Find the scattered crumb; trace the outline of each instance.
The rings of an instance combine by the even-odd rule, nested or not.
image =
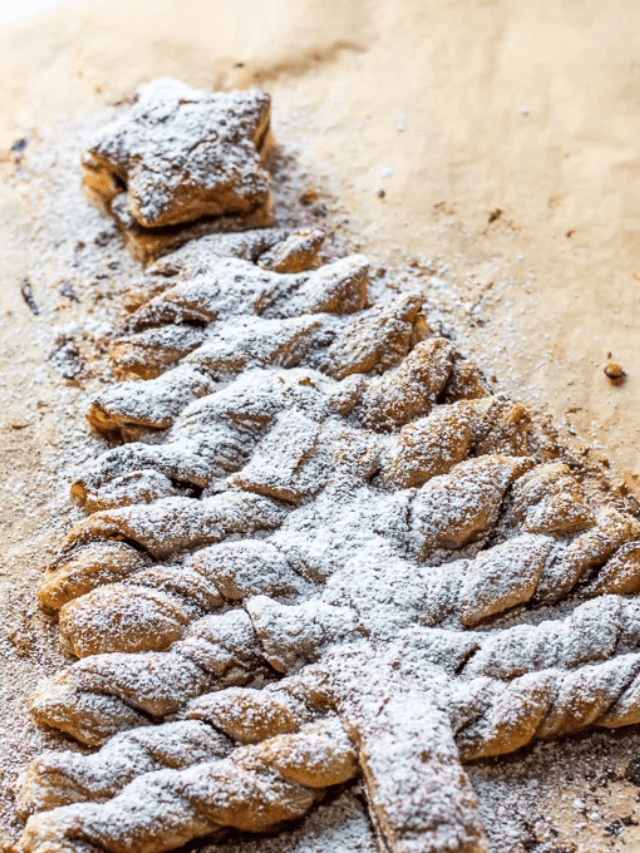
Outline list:
[[[604,372],[608,379],[614,384],[620,384],[626,379],[627,374],[620,364],[613,362],[608,362],[604,368]]]

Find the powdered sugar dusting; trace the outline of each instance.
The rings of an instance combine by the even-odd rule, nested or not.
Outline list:
[[[274,585],[256,591],[254,574],[247,568],[248,590],[237,593],[240,598],[261,592],[269,598],[248,600],[247,610],[230,611],[237,624],[201,615],[210,605],[185,586],[166,593],[184,609],[186,625],[198,618],[172,653],[158,657],[155,675],[146,682],[147,666],[127,674],[124,655],[119,661],[124,668],[103,674],[103,685],[119,683],[134,702],[146,692],[149,712],[162,715],[156,685],[166,689],[165,669],[173,689],[162,698],[175,709],[192,688],[196,694],[212,685],[211,673],[239,678],[239,665],[258,668],[262,654],[277,668],[294,668],[329,653],[336,642],[384,646],[396,638],[425,666],[435,664],[457,676],[462,694],[451,706],[459,708],[484,696],[487,709],[497,688],[481,678],[513,678],[515,671],[547,670],[530,683],[540,704],[561,676],[557,673],[635,646],[634,614],[616,597],[605,596],[578,608],[561,623],[540,623],[535,611],[517,611],[513,618],[530,632],[463,631],[455,619],[462,605],[467,625],[504,611],[486,611],[500,600],[506,610],[531,600],[542,577],[552,576],[570,549],[589,533],[598,515],[563,513],[550,486],[523,501],[530,514],[510,505],[510,486],[524,478],[527,465],[508,447],[479,450],[481,429],[444,431],[447,447],[468,445],[448,469],[415,486],[395,488],[392,478],[383,479],[380,460],[400,458],[388,434],[375,442],[360,433],[364,383],[354,373],[340,389],[314,371],[336,361],[331,359],[301,369],[300,379],[330,388],[294,409],[289,398],[283,408],[292,414],[292,424],[280,423],[278,410],[261,397],[253,411],[233,409],[231,434],[224,429],[211,458],[226,459],[227,469],[198,470],[201,450],[191,453],[180,436],[173,453],[162,453],[192,414],[184,409],[185,401],[202,396],[202,407],[234,387],[227,368],[214,378],[204,369],[197,392],[192,394],[194,371],[184,371],[186,383],[175,382],[171,415],[161,403],[162,422],[152,407],[148,421],[129,419],[124,426],[164,428],[176,422],[169,436],[144,436],[141,445],[125,444],[126,453],[148,453],[142,491],[130,480],[108,488],[114,505],[84,528],[78,539],[122,533],[161,559],[175,558],[179,567],[185,550],[207,545],[213,523],[223,534],[245,532],[246,509],[226,515],[221,529],[217,509],[240,490],[256,496],[259,513],[256,546],[272,554]],[[505,579],[503,549],[513,543],[517,553],[522,542],[528,573],[513,599],[513,583]],[[621,659],[598,679],[632,693],[635,662]],[[278,373],[278,368],[257,369],[247,387],[247,399]],[[117,702],[108,710],[110,698],[93,694],[95,719],[123,712]],[[144,491],[158,500],[156,509],[121,513],[120,508],[137,502]],[[184,488],[183,483],[205,489],[200,498],[159,495],[155,490]],[[326,408],[336,403],[354,416],[347,428],[337,428]],[[585,483],[584,503],[603,510],[598,484]],[[576,584],[600,565],[587,548]],[[264,412],[269,412],[268,432],[229,451],[220,449],[265,429]],[[273,589],[294,575],[300,580],[287,586],[284,603],[275,603]],[[516,719],[520,702],[515,692],[505,711]],[[195,435],[204,430],[198,414],[191,423]],[[487,742],[491,731],[481,726],[475,736]],[[130,710],[125,728],[143,720]],[[505,644],[492,652],[485,635]],[[149,612],[141,605],[134,618],[144,621]],[[420,629],[421,622],[444,625],[442,629]],[[373,737],[374,746],[385,746],[379,730]],[[558,511],[566,527],[559,527],[550,507]],[[263,528],[264,519],[278,531],[271,535]],[[618,545],[604,546],[605,561]],[[322,421],[324,433],[308,430]],[[266,612],[283,617],[260,621]],[[518,687],[521,697],[529,688],[527,682]],[[468,508],[481,507],[469,521]],[[514,664],[508,675],[499,666]],[[141,456],[131,462],[134,475]],[[323,590],[313,586],[329,578]],[[135,572],[126,584],[136,586]],[[271,505],[273,497],[287,506]],[[108,465],[99,475],[110,477]],[[513,440],[505,429],[504,442]]]

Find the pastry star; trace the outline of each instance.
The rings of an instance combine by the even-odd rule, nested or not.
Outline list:
[[[82,159],[85,170],[85,184],[107,203],[125,188],[129,212],[141,227],[156,228],[188,222],[207,216],[230,214],[249,214],[270,204],[269,175],[260,163],[267,146],[270,115],[270,95],[260,90],[209,93],[197,90],[172,78],[161,78],[139,89],[131,110],[102,131]]]

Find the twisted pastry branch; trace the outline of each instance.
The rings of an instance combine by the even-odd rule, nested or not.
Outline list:
[[[292,608],[257,599],[249,604],[250,620],[244,615],[253,661],[265,657],[273,667],[285,671],[305,660],[314,660],[326,645],[361,630],[382,639],[414,618],[434,625],[452,613],[460,612],[463,624],[470,625],[531,598],[553,551],[553,541],[547,536],[526,534],[481,553],[474,562],[460,561],[422,574],[409,564],[390,562],[387,552],[373,556],[373,567],[388,564],[387,573],[374,569],[373,574],[355,575],[349,566],[328,584],[324,602],[316,600]],[[133,652],[140,648],[164,648],[183,634],[196,610],[170,609],[166,593],[157,589],[162,579],[169,598],[188,587],[191,603],[199,608],[218,606],[217,587],[203,583],[199,601],[187,568],[181,578],[154,569],[147,578],[156,586],[145,599],[134,596],[130,609],[122,609],[117,599],[109,610],[110,595],[119,595],[119,588],[98,593],[95,608],[71,607],[63,613],[62,632],[76,653],[89,654],[115,642],[111,648]],[[37,718],[84,738],[94,713],[95,697],[86,709],[84,704],[85,691],[106,693],[117,707],[118,701],[131,703],[136,691],[120,694],[117,685],[106,683],[100,675],[102,667],[111,668],[110,656],[97,656],[85,666],[73,667],[55,679],[55,702],[46,699],[48,689],[44,686],[33,701]],[[169,665],[154,687],[160,698],[156,706],[143,696],[139,708],[153,714],[170,713],[164,710],[170,683],[176,672],[188,672],[191,685],[184,698],[195,694],[211,683],[208,675],[192,673],[193,655],[185,662],[183,648],[178,642],[167,654]],[[465,495],[473,508],[478,506],[477,496],[467,483],[467,467],[449,479],[446,489],[439,485],[435,494],[445,493],[466,522],[462,533],[467,536],[470,514],[464,508]],[[217,617],[205,617],[186,630],[184,648],[189,649],[197,632],[215,657]],[[413,596],[419,607],[405,601],[391,607],[383,601],[393,602],[394,588],[406,589],[396,582],[404,571],[415,592],[424,583],[424,594]],[[121,658],[119,672],[133,683],[152,659],[145,656]],[[482,456],[474,465],[496,465],[506,473],[519,470],[517,462]],[[134,624],[146,632],[116,629],[128,612],[135,615]],[[120,714],[109,709],[106,732],[116,731],[122,724]],[[451,536],[450,516],[445,505],[441,515],[443,529]],[[122,708],[124,725],[132,725],[131,708]],[[280,575],[282,559],[275,551],[274,574]],[[211,675],[208,657],[198,662]],[[147,601],[144,619],[140,619],[141,601]],[[303,635],[300,628],[308,622],[310,634]],[[425,519],[421,516],[419,531],[424,536]],[[437,523],[437,513],[430,518],[431,530]],[[495,473],[490,474],[491,489],[495,489]],[[244,656],[245,645],[238,644],[238,652]],[[288,624],[295,626],[291,634],[283,627]],[[82,672],[81,684],[76,682],[76,672]],[[310,621],[300,620],[308,610]],[[480,504],[486,513],[487,500]],[[416,547],[422,551],[422,538]]]
[[[578,607],[565,619],[547,620],[535,625],[524,624],[490,632],[466,632],[415,628],[417,605],[412,611],[403,606],[391,607],[383,585],[379,597],[362,603],[360,607],[339,607],[320,602],[289,606],[261,597],[249,600],[247,607],[265,656],[271,665],[279,670],[290,671],[303,664],[319,659],[333,645],[347,638],[353,641],[364,635],[371,641],[383,644],[401,635],[406,643],[418,649],[420,658],[437,665],[459,678],[468,679],[482,674],[507,681],[528,672],[554,667],[573,669],[640,646],[640,604],[615,596],[606,596]]]
[[[39,723],[53,726],[90,745],[99,745],[117,731],[147,724],[150,717],[162,717],[177,712],[188,700],[223,682],[230,684],[244,684],[263,675],[263,659],[248,615],[242,610],[233,610],[223,614],[210,616],[195,623],[181,640],[174,644],[169,652],[134,654],[115,653],[88,657],[40,685],[32,697],[31,708],[34,717]]]
[[[420,660],[418,667],[411,647],[399,645],[381,655],[368,648],[343,648],[317,667],[265,691],[229,691],[200,698],[192,703],[189,716],[222,729],[246,742],[266,738],[259,748],[239,748],[230,757],[243,770],[265,760],[287,778],[305,786],[334,784],[355,774],[353,746],[344,737],[345,729],[357,750],[378,832],[393,851],[409,850],[425,836],[434,850],[479,851],[485,849],[472,793],[458,765],[450,724],[463,762],[514,751],[535,739],[579,732],[591,726],[619,727],[640,721],[640,654],[630,654],[570,672],[550,668],[519,677],[507,684],[484,676],[465,682],[447,680],[440,669]],[[26,853],[38,853],[45,841],[62,845],[51,850],[77,851],[80,839],[118,853],[134,843],[148,851],[165,850],[166,832],[157,837],[158,809],[179,791],[181,843],[202,833],[200,802],[193,794],[206,784],[209,801],[218,806],[230,783],[230,774],[220,774],[224,762],[202,763],[196,754],[190,771],[166,770],[143,774],[104,806],[70,805],[30,819],[23,842]],[[168,724],[145,738],[145,731],[121,734],[96,757],[65,754],[36,763],[27,774],[21,802],[25,812],[59,803],[103,796],[125,785],[132,768],[131,757],[142,747],[146,760],[171,765],[173,752],[183,757],[186,751],[174,748],[195,735],[200,744],[205,729],[189,729],[183,724]],[[232,776],[247,795],[235,804],[243,811],[215,812],[215,821],[260,830],[277,820],[249,778],[237,772]],[[333,719],[309,723],[309,715],[325,714],[331,706],[338,710],[344,729]],[[290,789],[272,788],[274,777],[263,780],[288,809]],[[118,755],[113,782],[107,781],[110,754]],[[366,689],[355,688],[354,672],[367,673]],[[149,805],[132,816],[129,803],[140,800]],[[402,777],[389,771],[401,761]],[[255,809],[259,804],[262,817],[258,823]],[[407,780],[415,787],[407,797]],[[174,729],[179,739],[171,750]],[[314,740],[320,730],[327,740]],[[215,749],[226,749],[217,738]],[[284,743],[286,758],[278,751]]]
[[[278,503],[262,496],[236,491],[228,491],[202,500],[174,497],[161,499],[150,504],[142,504],[98,512],[76,525],[67,540],[68,545],[104,539],[126,540],[133,543],[157,558],[218,541],[233,533],[274,529],[282,523],[286,512]]]
[[[461,698],[453,701],[452,716],[455,722],[456,738],[463,761],[515,751],[536,738],[550,738],[577,733],[591,727],[616,728],[640,722],[640,654],[621,655],[609,661],[567,672],[551,669],[522,676],[506,684],[488,679],[473,680],[460,689]]]
[[[45,811],[74,802],[105,800],[115,796],[136,777],[165,767],[177,769],[227,756],[233,750],[233,742],[211,726],[197,720],[185,720],[166,724],[161,727],[143,727],[116,735],[98,752],[86,755],[74,752],[60,751],[45,753],[33,762],[22,776],[16,807],[19,814],[25,818],[31,813]]]
[[[144,853],[160,853],[226,826],[252,831],[263,831],[282,822],[305,814],[326,788],[352,778],[356,771],[355,751],[337,719],[314,722],[298,733],[279,735],[260,744],[238,748],[226,759],[196,765],[183,770],[160,770],[137,778],[113,799],[100,806],[81,803],[63,807],[29,818],[21,844],[26,853],[85,851],[87,843],[115,853],[136,849]]]
[[[256,746],[239,748],[225,761],[198,764],[186,771],[166,770],[141,776],[105,805],[74,804],[29,818],[23,841],[25,852],[36,853],[46,844],[56,844],[55,850],[75,851],[81,849],[80,842],[96,843],[115,853],[135,844],[148,853],[163,850],[168,835],[173,846],[225,824],[253,830],[264,829],[280,820],[302,813],[313,803],[313,789],[347,780],[356,773],[356,745],[379,835],[393,851],[409,851],[426,836],[433,851],[457,850],[461,853],[479,853],[486,848],[470,785],[458,765],[446,715],[434,707],[428,694],[395,678],[390,696],[388,679],[374,679],[367,694],[344,699],[344,685],[335,685],[304,685],[306,697],[317,704],[336,702],[344,726],[333,716],[301,726],[297,732],[280,734]],[[388,772],[388,761],[402,761],[415,785],[408,800],[397,776]],[[160,807],[178,795],[180,808],[172,811],[171,833],[162,821],[162,837],[157,835]],[[41,799],[47,796],[35,773],[30,792],[39,791]],[[260,772],[262,785],[258,789],[246,770]],[[282,778],[300,786],[294,805],[292,787],[282,785]],[[225,715],[224,703],[218,703],[215,714],[218,721]],[[146,808],[133,810],[128,803],[144,801]],[[206,809],[198,792],[207,791]],[[391,755],[384,746],[388,741],[394,744]],[[225,772],[231,763],[235,773]]]
[[[217,381],[252,365],[271,364],[293,367],[301,363],[339,380],[355,374],[380,373],[399,364],[415,345],[425,338],[428,330],[421,312],[422,298],[410,294],[398,298],[390,304],[361,311],[352,319],[326,314],[306,314],[290,320],[247,320],[245,341],[234,332],[227,340],[215,338],[196,349],[174,368],[143,383],[125,382],[101,392],[93,402],[87,416],[95,429],[108,432],[133,426],[167,429],[189,402],[213,392]],[[283,332],[287,338],[283,346]]]
[[[224,599],[210,574],[198,578],[199,565],[194,568],[158,569],[129,574],[124,584],[98,591],[74,604],[68,603],[61,614],[61,629],[66,641],[72,640],[79,655],[101,651],[143,649],[143,637],[153,636],[153,643],[146,648],[162,648],[178,637],[191,618],[221,605]],[[386,471],[417,471],[413,479],[422,479],[452,465],[470,446],[466,438],[447,460],[434,467],[412,458],[399,470],[399,451],[391,451],[391,466],[380,454],[367,433],[343,428],[329,421],[322,427],[300,415],[291,412],[277,422],[248,465],[232,480],[239,486],[267,497],[294,503],[323,486],[327,478],[338,479],[341,471],[364,482],[380,464],[383,478]],[[461,542],[476,535],[493,522],[495,511],[487,516],[485,511],[491,500],[499,501],[511,477],[519,471],[518,463],[496,455],[484,457],[454,469],[444,489],[463,507],[469,521],[475,521],[461,531]],[[142,523],[136,516],[142,514],[151,526],[164,506],[161,500],[154,505],[154,515],[146,507],[94,515],[90,525],[93,534],[106,516],[112,523],[115,518],[127,537],[158,554],[165,529],[158,528],[153,542],[137,533]],[[204,516],[202,524],[208,523],[207,506],[219,506],[221,510],[237,505],[239,515],[245,519],[242,526],[235,520],[222,529],[218,523],[217,539],[239,529],[248,532],[252,526],[275,527],[279,515],[274,507],[274,521],[255,521],[253,515],[254,507],[232,493],[223,493],[215,498],[191,504],[195,513]],[[486,488],[480,495],[481,515],[477,515],[478,491],[486,471],[502,471],[507,482],[493,484],[490,494]],[[448,435],[449,419],[443,419],[436,413],[428,417],[436,437]],[[121,620],[137,646],[119,645],[117,620]],[[431,525],[447,524],[451,536],[450,514],[444,511],[432,513]],[[450,407],[473,422],[473,403],[465,402]],[[184,545],[173,536],[163,547],[178,551]],[[51,601],[52,581],[45,582],[46,601]],[[467,476],[478,481],[478,488],[470,489],[466,483]],[[92,578],[98,585],[103,576],[93,571]],[[100,630],[104,637],[102,648],[96,645]],[[283,574],[282,568],[277,566],[276,586]],[[265,576],[263,590],[253,590],[271,592]],[[116,624],[104,614],[113,611]],[[429,443],[421,456],[430,457]],[[300,588],[300,583],[288,583],[290,589]],[[64,565],[56,570],[63,575],[68,570]],[[291,579],[295,578],[295,571],[284,572]],[[420,505],[422,491],[413,502]]]

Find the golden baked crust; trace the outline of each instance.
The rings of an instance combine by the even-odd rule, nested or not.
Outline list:
[[[99,750],[88,755],[61,751],[40,757],[25,771],[17,805],[28,821],[22,843],[25,853],[160,853],[227,827],[259,832],[306,813],[328,787],[360,777],[381,848],[398,853],[482,853],[486,840],[463,762],[515,751],[533,740],[640,722],[640,536],[639,518],[556,440],[534,410],[491,392],[477,367],[428,326],[422,292],[403,290],[371,302],[368,259],[358,254],[319,265],[319,232],[253,236],[214,251],[210,237],[156,263],[132,289],[128,320],[110,355],[122,381],[96,394],[87,416],[95,428],[123,440],[86,466],[71,488],[90,515],[72,529],[62,551],[50,566],[38,596],[45,609],[58,610],[61,642],[78,661],[40,685],[31,702],[33,717]],[[141,99],[121,129],[106,133],[94,188],[106,196],[118,188],[108,169],[137,188],[132,142],[146,125]],[[170,183],[155,214],[132,200],[129,212],[144,229],[183,228],[185,212],[199,210]],[[541,622],[525,608],[559,601],[564,609]],[[185,104],[208,110],[217,96],[187,96]]]
[[[113,215],[133,256],[145,263],[177,247],[187,240],[215,231],[236,231],[273,225],[268,174],[262,165],[269,149],[270,96],[259,90],[210,93],[193,89],[177,80],[162,78],[140,88],[129,111],[103,130],[82,157],[85,188],[94,199]]]

